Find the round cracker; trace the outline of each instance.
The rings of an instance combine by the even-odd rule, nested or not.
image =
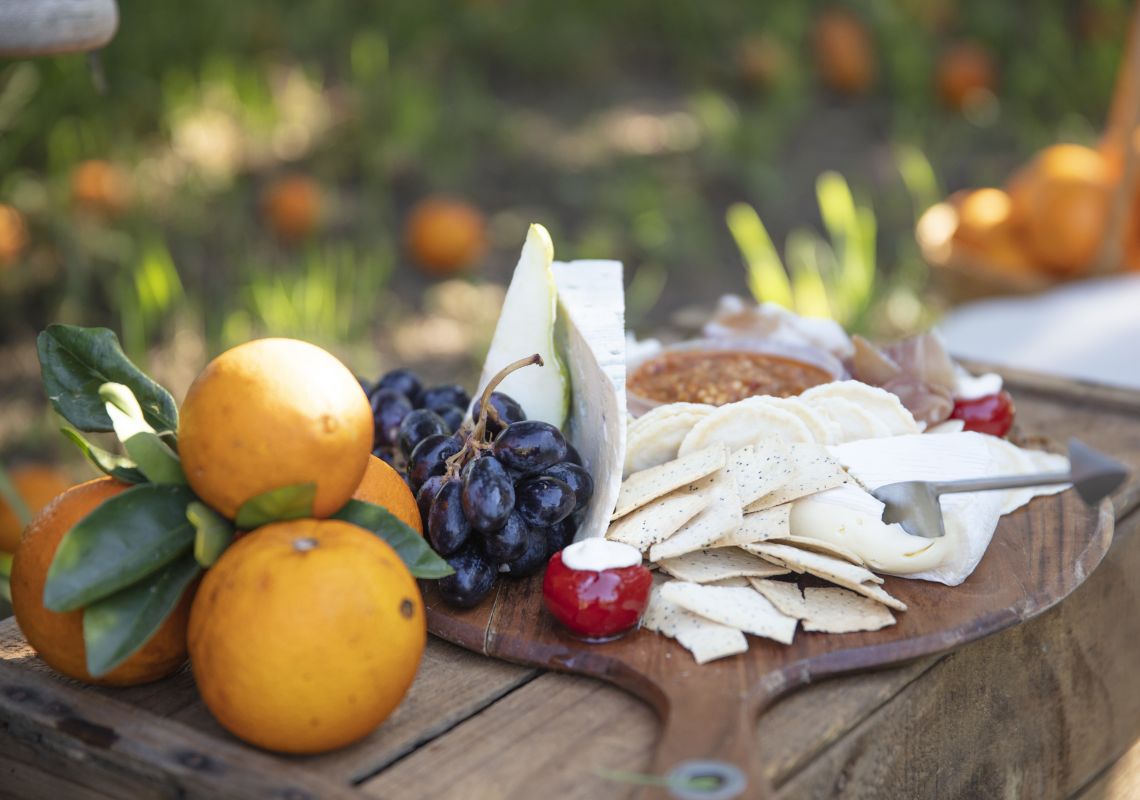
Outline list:
[[[627,447],[623,473],[625,476],[675,459],[678,455],[678,450],[683,439],[696,423],[716,410],[716,406],[694,403],[674,403],[656,407],[630,423],[627,434]]]
[[[903,405],[901,399],[890,391],[855,380],[849,380],[823,384],[807,390],[800,397],[811,406],[816,399],[825,398],[842,398],[853,402],[885,424],[892,435],[902,435],[920,433],[920,427],[909,410]]]
[[[794,414],[805,424],[818,444],[829,444],[838,443],[841,433],[840,426],[828,417],[814,409],[798,397],[781,398],[769,396],[752,397],[747,402],[755,402],[768,405]]]
[[[852,400],[837,396],[813,397],[804,401],[815,410],[830,419],[838,426],[840,433],[837,444],[866,439],[879,438],[891,436],[891,431],[887,424]]]
[[[700,421],[692,428],[681,443],[678,454],[682,456],[718,444],[724,444],[731,452],[753,444],[762,444],[775,440],[791,443],[815,443],[812,433],[800,418],[791,412],[765,404],[749,402],[757,398],[749,399],[720,407]]]

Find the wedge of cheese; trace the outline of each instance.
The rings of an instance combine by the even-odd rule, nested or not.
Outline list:
[[[626,446],[626,371],[622,264],[616,261],[584,260],[569,262],[555,262],[552,267],[559,297],[555,341],[569,374],[571,390],[570,403],[565,432],[581,456],[594,481],[594,492],[575,539],[604,536],[620,490]]]

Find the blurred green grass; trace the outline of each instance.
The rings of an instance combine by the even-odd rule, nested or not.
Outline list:
[[[244,338],[272,333],[305,337],[330,347],[368,378],[399,361],[422,358],[428,372],[470,374],[493,315],[494,290],[459,304],[428,292],[435,283],[415,270],[400,240],[403,219],[413,202],[435,191],[463,197],[487,213],[491,251],[467,280],[477,289],[505,281],[532,219],[550,227],[559,258],[614,257],[626,262],[631,325],[643,332],[669,323],[673,311],[748,289],[748,272],[724,216],[735,203],[754,208],[813,309],[838,308],[846,323],[882,336],[926,324],[939,310],[910,233],[917,213],[943,188],[995,184],[1037,148],[1058,139],[1094,142],[1109,102],[1131,4],[1119,0],[1043,0],[1032,5],[934,0],[847,3],[870,27],[879,64],[879,81],[865,98],[840,99],[819,86],[812,67],[808,30],[823,4],[652,2],[542,4],[520,0],[445,0],[307,3],[121,0],[121,31],[97,61],[107,89],[97,92],[89,60],[81,55],[0,64],[0,201],[18,207],[29,220],[30,249],[18,263],[0,271],[0,345],[24,353],[36,331],[52,320],[107,325],[119,332],[129,350],[180,388],[208,356]],[[933,86],[936,59],[944,47],[968,38],[994,52],[1001,73],[994,104],[972,117],[942,108]],[[262,219],[260,197],[274,177],[303,173],[318,182],[326,202],[321,230],[298,248],[282,244]],[[91,158],[109,161],[127,175],[135,196],[124,214],[100,217],[76,210],[70,182],[75,165]],[[34,419],[35,371],[15,370],[0,380],[0,397],[16,420]],[[762,41],[767,72],[760,83],[740,65],[741,48]],[[0,448],[42,446],[42,438],[0,423]],[[869,231],[849,248],[853,208]],[[846,280],[840,297],[819,282]]]

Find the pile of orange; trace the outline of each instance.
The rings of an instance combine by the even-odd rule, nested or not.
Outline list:
[[[422,535],[423,526],[415,499],[399,473],[372,455],[373,421],[370,404],[354,375],[333,356],[313,345],[289,339],[261,339],[233,348],[209,363],[186,394],[178,427],[178,452],[186,479],[199,499],[230,520],[249,499],[283,488],[312,483],[315,491],[310,517],[266,524],[236,537],[151,638],[121,665],[96,679],[86,669],[82,610],[59,614],[43,606],[44,585],[57,548],[67,532],[99,505],[128,488],[106,477],[64,491],[36,516],[23,535],[14,558],[11,578],[14,612],[25,637],[47,664],[74,679],[123,686],[155,680],[173,672],[189,657],[203,701],[227,730],[261,747],[289,753],[313,753],[341,747],[368,734],[393,711],[412,684],[427,640],[424,609],[417,583],[395,550],[379,537],[355,525],[329,518],[353,498],[381,505]],[[28,504],[40,504],[29,490]]]
[[[1114,192],[1121,178],[1119,166],[1101,149],[1074,144],[1059,144],[1048,147],[1012,175],[1004,188],[985,188],[955,193],[947,201],[956,218],[951,240],[953,259],[1003,275],[1040,277],[1046,279],[1078,277],[1090,271],[1100,256],[1108,231]],[[1124,246],[1127,261],[1135,262],[1140,254],[1140,219],[1132,219],[1126,227]]]

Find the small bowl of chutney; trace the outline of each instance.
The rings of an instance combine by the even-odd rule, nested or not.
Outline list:
[[[635,418],[658,406],[671,403],[701,403],[719,406],[760,395],[783,397],[795,396],[814,386],[842,379],[847,375],[842,363],[825,350],[754,338],[711,338],[688,341],[669,346],[631,367],[627,381],[627,406]]]

